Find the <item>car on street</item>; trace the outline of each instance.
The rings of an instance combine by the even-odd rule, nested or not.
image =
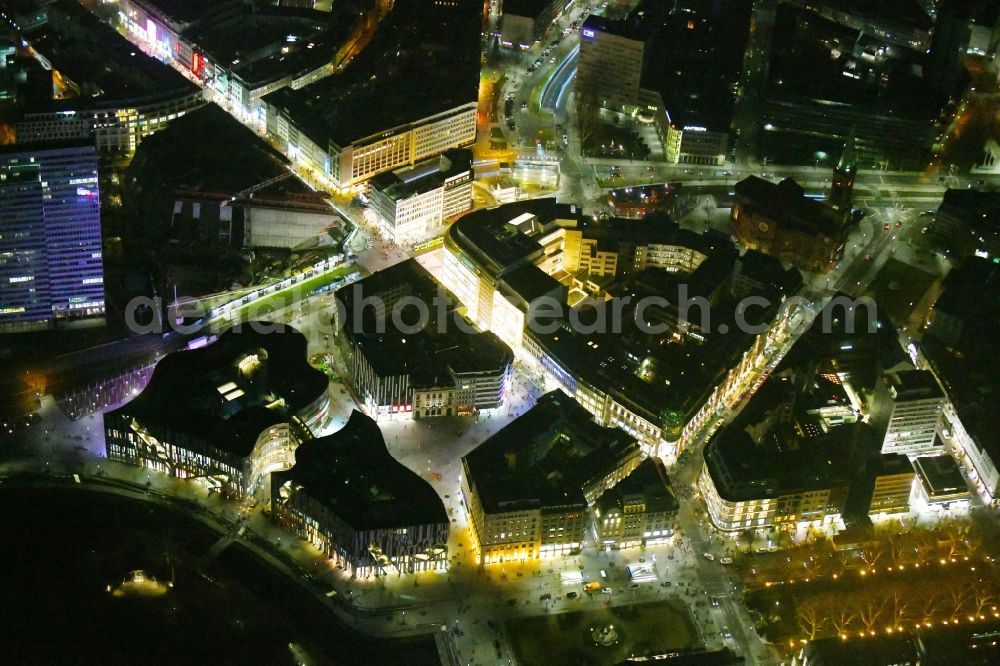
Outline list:
[[[579,593],[575,592],[569,592],[565,595],[567,599],[572,599],[577,597]]]
[[[721,564],[728,565],[733,563],[733,558],[731,557],[722,557],[720,560]]]
[[[541,595],[540,594],[539,601],[547,601],[552,599],[550,598],[552,598],[550,593],[546,593]]]
[[[604,594],[610,595],[613,594],[613,590],[610,588],[604,588],[600,591]]]
[[[640,587],[641,586],[637,583],[632,583],[630,586],[631,589],[636,589]]]
[[[673,584],[672,583],[671,581],[663,581],[660,586],[663,587],[669,587]]]
[[[710,561],[714,561],[715,560],[715,556],[711,553],[706,552],[702,554],[704,558]]]
[[[522,101],[520,108],[525,111],[528,107],[528,101],[524,100],[526,101]]]

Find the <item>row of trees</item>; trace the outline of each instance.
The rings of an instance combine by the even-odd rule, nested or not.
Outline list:
[[[836,549],[832,543],[825,540],[772,554],[753,556],[743,562],[747,584],[760,584],[766,581],[810,579],[844,574],[857,569],[883,570],[889,567],[910,566],[944,560],[948,562],[1000,558],[1000,525],[994,517],[982,514],[965,521],[954,520],[946,521],[934,529],[917,527],[907,529],[897,524],[883,527],[857,548]]]
[[[995,583],[976,580],[955,581],[943,578],[938,585],[929,585],[923,580],[892,581],[885,585],[867,585],[851,590],[830,591],[804,596],[794,601],[794,620],[800,638],[810,639],[870,632],[882,633],[888,630],[912,629],[918,625],[974,621],[993,617],[1000,597]]]

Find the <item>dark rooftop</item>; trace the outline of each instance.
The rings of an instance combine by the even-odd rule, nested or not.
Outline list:
[[[303,335],[288,326],[268,324],[279,328],[267,335],[246,325],[240,332],[226,331],[215,343],[200,349],[176,352],[167,356],[158,363],[149,383],[139,396],[116,411],[138,419],[142,425],[154,432],[162,426],[175,433],[184,433],[239,456],[246,456],[251,452],[260,433],[271,425],[289,421],[294,414],[308,406],[327,391],[328,379],[324,374],[308,365],[306,356],[307,342]]]
[[[537,240],[521,232],[511,224],[515,220],[535,216],[543,224],[556,219],[578,220],[582,214],[577,212],[574,206],[557,203],[555,198],[543,198],[516,202],[489,209],[481,209],[464,216],[452,224],[446,233],[446,239],[455,244],[464,252],[491,270],[494,276],[500,276],[508,270],[526,261],[541,250]]]
[[[890,388],[896,392],[895,401],[906,401],[927,399],[943,397],[943,392],[932,372],[925,370],[900,371],[888,378]]]
[[[847,486],[846,464],[849,460],[850,426],[842,426],[831,431],[845,436],[802,439],[781,436],[773,430],[757,445],[748,433],[731,427],[724,430],[706,446],[704,453],[706,466],[720,497],[732,501],[771,498],[793,492]]]
[[[295,91],[285,88],[265,96],[266,102],[279,109],[284,109],[308,137],[325,149],[330,141],[339,146],[345,146],[388,129],[406,125],[462,105],[476,102],[478,98],[480,67],[480,29],[482,6],[475,3],[438,4],[416,0],[397,0],[368,45],[342,72]]]
[[[512,352],[494,333],[477,331],[472,324],[466,321],[467,330],[476,332],[466,332],[448,318],[460,316],[450,306],[440,313],[434,298],[448,296],[416,259],[409,259],[359,281],[341,292],[345,308],[344,333],[357,343],[376,372],[382,376],[408,374],[415,386],[443,386],[451,383],[450,369],[456,373],[489,371],[502,368],[513,361]],[[404,296],[416,298],[427,306],[429,316],[421,330],[403,332],[396,329],[390,318],[398,299]],[[362,305],[375,297],[382,300],[386,319],[380,328],[376,308]],[[416,322],[417,308],[408,306],[399,310],[399,317],[408,324]],[[439,327],[439,317],[442,313],[446,319]],[[451,303],[458,303],[452,296]]]
[[[553,4],[554,0],[504,0],[502,7],[504,15],[515,15],[536,18],[547,8]]]
[[[559,293],[565,291],[563,285],[557,280],[532,263],[527,263],[506,273],[503,277],[503,284],[507,285],[514,293],[526,303],[530,303],[537,298],[555,292]]]
[[[609,468],[623,455],[639,445],[621,430],[601,427],[592,420],[590,414],[571,397],[558,390],[543,395],[534,407],[499,431],[463,458],[469,484],[474,485],[486,512],[511,511],[540,507],[577,506],[583,510],[587,505],[582,489],[586,483]]]
[[[907,455],[900,454],[880,454],[872,459],[869,463],[869,471],[875,476],[888,476],[904,474],[915,474],[914,469]]]
[[[399,201],[438,188],[448,179],[460,173],[469,171],[472,163],[472,151],[467,149],[452,149],[443,154],[412,166],[377,175],[369,181],[370,186],[394,201]]]
[[[596,503],[605,513],[607,508],[618,506],[630,497],[641,497],[645,504],[646,512],[675,512],[680,505],[674,495],[662,460],[658,458],[647,458],[628,476],[612,488],[604,492]]]
[[[682,10],[672,12],[654,28],[642,77],[642,86],[659,92],[672,122],[679,126],[691,125],[702,126],[712,131],[729,132],[735,101],[735,88],[739,80],[748,37],[752,0],[685,0],[678,5]]]
[[[833,236],[839,234],[849,218],[826,204],[805,196],[804,191],[793,179],[787,178],[776,184],[755,176],[750,176],[735,184],[736,196],[748,201],[756,213],[777,221],[785,228],[801,230],[806,233]]]
[[[36,51],[47,58],[71,86],[75,84],[80,89],[77,97],[52,101],[52,107],[71,108],[96,105],[108,100],[134,99],[196,91],[198,87],[165,64],[147,55],[78,3],[71,0],[59,0],[45,8],[47,20],[41,27],[28,33],[27,37]]]
[[[216,105],[209,104],[172,121],[165,129],[143,139],[127,172],[146,187],[153,183],[171,188],[232,195],[280,176],[286,176],[276,188],[284,193],[310,193],[312,189],[289,172],[286,158]]]
[[[968,487],[964,475],[955,460],[949,454],[933,456],[923,456],[914,459],[913,465],[918,477],[931,499],[968,493]]]
[[[430,484],[390,455],[381,432],[374,420],[355,410],[342,429],[330,435],[302,443],[295,452],[295,465],[289,470],[272,474],[272,487],[278,487],[291,482],[356,530],[403,528],[413,526],[449,522],[442,501]]]
[[[843,640],[838,637],[813,640],[805,648],[809,665],[819,666],[844,666],[852,664],[863,664],[867,666],[896,666],[900,664],[916,664],[921,663],[918,646],[912,635],[894,634],[867,640]]]

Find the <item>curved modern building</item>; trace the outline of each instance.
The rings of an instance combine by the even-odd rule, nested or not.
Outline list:
[[[303,443],[296,452],[294,466],[271,476],[271,499],[275,518],[282,524],[307,539],[354,577],[446,569],[448,560],[449,519],[440,498],[427,481],[394,459],[388,451],[380,429],[372,419],[355,410],[345,426],[334,434]]]
[[[274,331],[266,335],[247,325],[242,331],[229,330],[210,346],[170,354],[159,362],[148,385],[138,397],[104,417],[108,458],[149,468],[181,478],[195,478],[228,496],[244,497],[261,488],[269,473],[291,467],[295,460],[295,451],[301,442],[311,439],[313,430],[325,423],[329,407],[328,378],[307,364],[307,340],[291,327],[267,324]]]

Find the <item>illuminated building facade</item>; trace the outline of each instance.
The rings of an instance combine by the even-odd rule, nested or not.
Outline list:
[[[651,545],[663,542],[673,536],[678,503],[673,493],[662,461],[658,458],[647,458],[624,479],[602,494],[592,507],[595,542],[599,548],[627,548]]]
[[[423,160],[451,149],[468,146],[475,142],[477,102],[469,102],[408,124],[383,130],[342,145],[331,142],[329,146],[330,165],[329,176],[342,188],[346,189],[367,181],[375,175],[386,172],[408,165],[414,165]]]
[[[9,146],[0,150],[0,310],[0,333],[89,325],[103,325],[105,310],[104,279],[97,158],[94,146],[78,143],[50,143],[33,146]]]
[[[716,315],[733,316],[735,306],[726,287],[733,273],[735,252],[727,238],[682,231],[666,218],[654,216],[637,223],[627,220],[589,221],[573,207],[544,198],[474,212],[454,222],[444,236],[444,258],[440,279],[466,307],[467,316],[481,328],[493,331],[516,352],[542,367],[550,378],[580,402],[602,424],[620,427],[641,441],[648,455],[676,456],[683,431],[694,417],[703,420],[725,400],[746,390],[746,365],[765,371],[768,361],[759,357],[787,338],[783,325],[779,335],[713,337],[679,310],[677,288],[669,294],[665,307],[646,308],[641,314],[663,328],[659,335],[648,335],[637,323],[635,307],[643,295],[664,300],[663,290],[683,284],[690,298],[705,297]],[[586,307],[615,295],[630,295],[631,305],[620,312],[624,335],[583,334],[567,320],[557,324],[558,330],[540,334],[530,320],[548,304]],[[788,290],[784,284],[767,288],[777,290],[761,317],[769,319]],[[723,392],[713,392],[710,376],[735,366]],[[703,415],[698,408],[706,399],[712,402]]]
[[[827,271],[835,267],[843,254],[847,238],[856,221],[849,208],[840,210],[826,203],[809,199],[798,184],[787,178],[777,184],[752,176],[736,183],[734,200],[729,224],[739,240],[750,249],[755,249],[792,263],[804,270]]]
[[[596,424],[585,410],[561,392],[553,391],[543,396],[532,409],[512,422],[463,458],[462,492],[468,511],[473,548],[481,565],[514,561],[541,559],[567,554],[580,548],[589,522],[588,505],[624,479],[639,466],[643,456],[637,443],[620,430],[604,428]]]
[[[676,164],[689,164],[713,166],[724,166],[729,150],[729,132],[713,131],[702,125],[679,125],[671,122],[666,132],[665,148],[667,161]]]
[[[446,221],[466,212],[472,208],[472,187],[471,150],[453,150],[419,164],[374,177],[368,184],[371,207],[384,234],[398,244],[419,242],[435,232]]]
[[[500,41],[503,46],[523,49],[527,49],[540,39],[553,22],[569,4],[568,0],[502,0],[500,10],[502,15],[500,21]]]
[[[662,184],[620,188],[609,190],[607,198],[607,202],[616,216],[626,218],[641,218],[655,211],[670,213],[675,205],[680,185]]]
[[[907,456],[899,454],[884,454],[873,460],[873,469],[874,483],[869,506],[869,515],[873,517],[883,514],[890,514],[908,512],[915,474],[912,464]]]
[[[801,523],[826,524],[839,518],[847,495],[848,482],[843,469],[847,458],[842,448],[809,442],[796,449],[754,444],[746,433],[727,432],[708,443],[704,452],[705,461],[698,484],[705,499],[710,519],[718,529],[731,532],[740,530],[779,527],[793,530]]]
[[[1000,412],[995,408],[1000,400],[1000,384],[993,341],[1000,322],[1000,289],[1000,265],[983,258],[971,258],[946,278],[945,289],[931,310],[925,336],[919,350],[943,388],[947,401],[944,406],[941,433],[947,449],[954,454],[983,503],[993,506],[1000,505],[1000,448],[995,434],[1000,431]]]
[[[198,90],[154,98],[127,100],[109,105],[76,108],[65,110],[27,113],[15,126],[19,142],[29,142],[72,139],[93,138],[99,154],[123,159],[133,154],[140,141],[147,136],[163,128],[171,121],[205,104],[203,92]]]
[[[937,438],[945,401],[945,396],[932,373],[928,371],[916,370],[897,373],[889,378],[889,391],[893,401],[893,408],[888,427],[882,446],[882,453],[898,453],[913,457],[941,450],[941,442]]]
[[[388,451],[380,430],[374,420],[354,410],[342,429],[330,435],[303,443],[296,451],[294,465],[271,476],[271,503],[276,521],[310,542],[352,577],[361,578],[381,575],[446,570],[448,562],[449,519],[439,496],[426,481],[393,458]]]
[[[440,291],[428,272],[413,258],[359,281],[342,292],[345,319],[338,331],[336,341],[348,367],[355,391],[368,415],[378,420],[464,415],[496,409],[505,403],[513,374],[513,353],[494,333],[478,331],[452,309],[457,305],[446,292]],[[412,323],[420,320],[421,310],[427,315],[419,327]]]
[[[132,402],[104,415],[108,459],[153,469],[181,478],[197,479],[205,485],[237,498],[255,494],[271,472],[292,466],[296,447],[326,423],[329,405],[327,376],[306,363],[306,338],[293,329],[282,327],[268,335],[254,330],[229,331],[208,347],[172,353],[159,362],[147,387]]]
[[[932,509],[963,509],[968,508],[971,496],[965,477],[955,460],[948,455],[914,457],[913,464],[917,480],[914,486],[914,499],[920,505]]]
[[[646,47],[646,35],[628,20],[612,21],[596,15],[590,15],[580,28],[580,48],[577,73],[575,79],[575,90],[578,96],[589,99],[606,108],[634,107],[639,102],[639,90]]]

